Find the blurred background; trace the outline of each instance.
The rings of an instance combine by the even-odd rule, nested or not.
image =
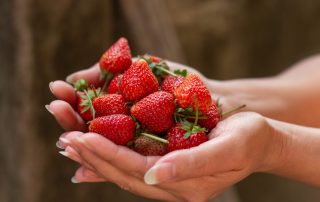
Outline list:
[[[70,182],[77,165],[58,154],[55,143],[62,131],[53,118],[44,108],[53,98],[48,89],[48,83],[54,80],[63,79],[69,74],[80,69],[88,67],[97,62],[103,52],[122,35],[128,38],[134,55],[146,53],[150,53],[197,68],[208,77],[220,80],[249,77],[261,77],[275,75],[301,59],[320,51],[320,0],[314,0],[179,0],[46,0],[0,0],[0,7],[0,113],[0,202],[66,202],[75,201],[79,202],[96,201],[152,201],[135,196],[107,183],[74,185]],[[254,174],[236,185],[234,189],[223,195],[218,201],[232,202],[236,201],[249,202],[260,202],[283,201],[298,202],[303,201],[320,202],[320,190],[281,178],[262,174]]]

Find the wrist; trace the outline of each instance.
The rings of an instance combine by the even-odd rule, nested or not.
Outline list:
[[[263,160],[259,166],[258,168],[257,166],[256,172],[261,172],[273,174],[276,174],[277,171],[282,168],[284,163],[286,163],[288,147],[288,139],[287,135],[283,132],[284,129],[281,123],[283,122],[276,121],[272,119],[266,118],[267,127],[266,132],[267,130],[268,142],[268,148],[263,159]]]

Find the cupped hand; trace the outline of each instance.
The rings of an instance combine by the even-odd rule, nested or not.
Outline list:
[[[73,182],[93,182],[110,181],[117,184],[124,189],[143,196],[162,200],[177,201],[185,200],[190,201],[201,201],[213,197],[231,185],[253,172],[255,167],[252,162],[257,162],[247,157],[244,151],[234,152],[236,148],[234,144],[235,138],[230,138],[234,135],[221,135],[224,128],[230,131],[233,127],[229,126],[225,127],[228,123],[222,122],[219,127],[211,133],[210,138],[217,137],[198,147],[187,150],[177,151],[169,154],[163,157],[145,157],[138,154],[125,147],[115,145],[111,142],[97,134],[77,132],[68,132],[63,134],[58,142],[59,147],[65,149],[62,154],[80,163],[81,167],[76,172]],[[86,131],[86,126],[84,122],[74,109],[76,104],[77,97],[72,86],[68,83],[73,83],[79,79],[86,79],[90,83],[97,84],[100,72],[97,64],[88,69],[77,72],[67,77],[67,82],[61,81],[50,82],[50,89],[57,99],[45,107],[53,114],[59,124],[67,131]],[[170,67],[174,69],[188,69],[189,73],[197,70],[176,63],[168,62]],[[202,76],[202,80],[208,85],[213,84],[208,79]],[[213,163],[210,167],[210,162]]]
[[[91,182],[104,180],[112,182],[124,189],[136,194],[151,198],[169,201],[205,201],[214,197],[225,189],[239,181],[254,172],[271,170],[279,159],[281,152],[280,144],[274,144],[281,142],[274,134],[266,118],[254,113],[239,113],[219,123],[215,129],[211,132],[209,141],[191,149],[175,151],[162,157],[145,157],[125,147],[116,145],[107,139],[97,134],[92,133],[72,132],[66,132],[60,140],[67,149],[70,148],[77,158],[74,158],[67,150],[65,155],[84,165],[76,173],[74,179],[78,182]]]

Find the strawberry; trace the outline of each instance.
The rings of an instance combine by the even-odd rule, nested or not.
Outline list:
[[[88,121],[92,120],[93,119],[92,114],[90,110],[84,110],[86,107],[87,106],[83,104],[84,102],[87,98],[82,96],[86,96],[85,95],[83,92],[79,92],[78,94],[77,111],[79,113],[83,120]]]
[[[185,78],[185,77],[178,75],[177,77],[170,75],[168,76],[166,76],[162,83],[161,89],[164,91],[168,92],[172,94],[173,94],[176,89],[177,88],[178,88],[180,84],[182,84]]]
[[[107,90],[107,92],[111,94],[114,93],[119,93],[119,86],[123,75],[121,74],[120,74],[116,76],[111,80]]]
[[[93,99],[92,104],[93,107],[95,111],[95,116],[97,117],[110,115],[115,114],[129,114],[129,110],[122,95],[116,94],[105,94],[107,95],[100,96],[96,98]]]
[[[159,63],[162,59],[156,56],[152,55],[150,55],[150,58],[153,63]]]
[[[192,106],[193,110],[195,110],[196,101],[198,102],[198,106],[200,111],[204,113],[208,112],[210,106],[212,102],[210,92],[206,86],[203,83],[199,77],[195,74],[189,74],[185,79],[174,92],[174,94],[177,100],[177,104],[182,108],[186,108],[190,106]]]
[[[197,146],[203,143],[204,142],[208,141],[208,137],[206,136],[205,132],[200,130],[197,132],[191,132],[188,137],[186,137],[188,132],[188,130],[184,129],[182,125],[181,124],[177,124],[177,125],[169,130],[167,134],[168,146],[168,150],[169,152],[182,149],[186,149]]]
[[[166,131],[172,126],[174,122],[173,118],[174,108],[175,108],[174,99],[173,95],[167,92],[163,91],[158,91],[151,94],[144,98],[134,105],[133,105],[131,109],[131,113],[136,119],[140,121],[142,125],[147,127],[149,130],[157,133]]]
[[[92,90],[93,89],[87,89],[89,90],[85,90],[85,92],[80,92],[82,91],[77,92],[78,99],[77,104],[77,111],[83,119],[83,120],[88,121],[92,120],[93,118],[94,111],[91,106],[91,103],[94,98],[99,96],[103,94],[102,93],[100,89],[96,89]]]
[[[145,136],[139,136],[134,142],[134,150],[139,153],[145,156],[162,156],[166,154],[167,152],[167,145],[163,143],[147,137]]]
[[[222,117],[220,111],[218,107],[215,103],[211,103],[213,104],[211,105],[208,112],[203,115],[205,115],[207,119],[199,119],[198,123],[199,123],[200,126],[204,127],[209,131],[213,129],[221,119]]]
[[[136,126],[135,123],[130,116],[125,115],[121,114],[113,114],[115,115],[104,116],[93,119],[90,123],[89,127],[89,131],[92,132],[100,134],[105,137],[109,139],[116,144],[121,145],[127,145],[134,138]]]
[[[122,37],[105,52],[102,56],[99,62],[100,68],[102,72],[109,72],[113,74],[121,73],[128,69],[132,63],[131,57],[130,48],[126,39]]]
[[[156,78],[150,69],[146,61],[142,59],[140,59],[131,65],[131,66],[123,75],[122,79],[120,83],[120,93],[124,96],[127,101],[137,101],[150,94],[158,90],[159,84],[158,86],[158,82]]]

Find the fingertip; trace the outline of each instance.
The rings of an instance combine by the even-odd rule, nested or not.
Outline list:
[[[55,81],[53,81],[49,83],[49,88],[52,93],[57,99],[65,101],[71,104],[71,105],[75,105],[75,104],[77,100],[77,96],[73,86],[63,81],[59,80]]]
[[[100,182],[105,181],[107,180],[97,175],[96,173],[84,166],[80,166],[82,167],[79,167],[75,173],[75,174],[71,179],[72,182],[75,183],[92,182]]]
[[[174,164],[170,163],[162,163],[154,166],[145,173],[144,179],[145,183],[150,185],[154,185],[169,181],[174,180],[176,175],[176,168]]]
[[[57,121],[64,129],[68,131],[75,130],[80,131],[84,131],[86,130],[86,126],[83,120],[79,115],[80,114],[76,113],[69,103],[66,102],[61,100],[55,100],[50,103],[48,107],[54,116]]]
[[[100,85],[100,83],[101,83],[99,79],[100,77],[100,70],[99,63],[97,63],[91,67],[87,69],[81,70],[77,72],[73,73],[66,77],[66,81],[71,84],[74,84],[77,80],[81,79],[85,79],[88,83],[93,85],[96,86]]]

